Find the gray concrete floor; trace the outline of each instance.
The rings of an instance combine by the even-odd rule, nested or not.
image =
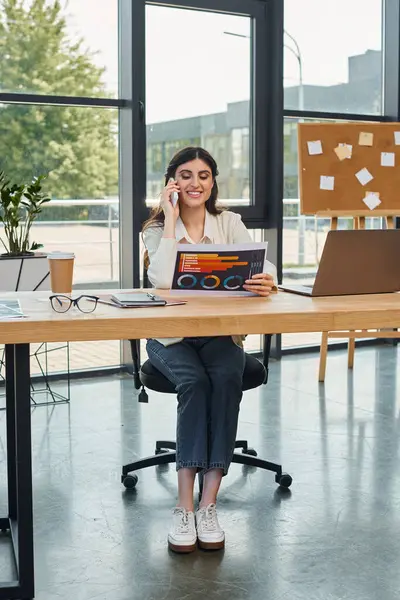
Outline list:
[[[36,408],[32,410],[33,444],[36,593],[37,600],[184,600],[207,597],[230,600],[398,600],[400,593],[400,482],[399,443],[400,429],[399,355],[396,347],[357,349],[354,374],[347,372],[346,352],[330,352],[325,386],[317,383],[318,354],[287,357],[280,363],[271,363],[270,382],[266,387],[246,393],[242,405],[239,436],[248,439],[262,457],[281,462],[294,479],[291,494],[279,495],[272,474],[233,465],[221,491],[219,506],[220,521],[226,532],[226,551],[214,553],[196,552],[185,557],[168,552],[165,538],[176,497],[176,475],[174,465],[140,472],[136,492],[125,492],[120,483],[120,464],[153,453],[155,439],[174,438],[175,398],[152,393],[149,405],[137,404],[130,378],[97,379],[73,382],[71,404]],[[12,575],[8,541],[0,539],[0,580]],[[4,412],[0,412],[0,478],[5,481]],[[0,486],[0,512],[6,513],[4,486]]]

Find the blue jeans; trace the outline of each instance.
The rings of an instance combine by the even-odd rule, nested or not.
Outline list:
[[[150,362],[167,378],[175,385],[178,399],[176,440],[177,446],[176,466],[178,470],[184,467],[195,467],[199,470],[207,470],[220,467],[226,475],[232,459],[237,430],[238,417],[242,395],[242,382],[245,360],[244,351],[234,343],[231,337],[199,337],[197,338],[186,338],[181,342],[166,347],[156,340],[150,339],[147,343],[147,351]]]

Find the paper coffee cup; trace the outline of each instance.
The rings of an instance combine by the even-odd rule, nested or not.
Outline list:
[[[73,277],[74,261],[75,257],[74,253],[60,252],[51,252],[48,256],[51,286],[52,293],[72,294]]]

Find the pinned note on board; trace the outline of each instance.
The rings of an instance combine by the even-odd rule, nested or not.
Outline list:
[[[381,204],[380,195],[378,192],[366,192],[366,194],[364,198],[363,197],[363,201],[370,210],[374,210],[375,208]]]
[[[381,166],[388,167],[394,167],[395,165],[395,153],[389,152],[382,152],[381,155]]]
[[[369,132],[361,132],[359,135],[359,145],[364,146],[373,146],[374,134]]]
[[[362,185],[367,185],[373,178],[373,177],[366,167],[365,168],[361,170],[355,175],[359,181]]]
[[[350,144],[343,143],[339,143],[339,146],[343,146],[348,148],[349,150],[350,155],[346,158],[350,159],[352,158],[352,156],[353,146]]]
[[[338,145],[334,150],[340,161],[351,158],[352,154],[352,146],[344,143],[339,143]]]
[[[321,176],[320,179],[320,189],[323,190],[333,191],[334,189],[334,177],[332,176]]]
[[[310,155],[318,155],[323,154],[322,144],[320,140],[315,140],[317,141],[308,141],[307,143],[308,147],[308,151]]]
[[[395,131],[394,134],[395,145],[400,145],[400,131]]]

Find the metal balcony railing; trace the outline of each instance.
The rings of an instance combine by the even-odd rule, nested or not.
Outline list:
[[[118,282],[119,230],[119,199],[116,197],[100,199],[84,199],[52,200],[49,207],[88,207],[88,218],[43,220],[34,223],[35,236],[40,239],[39,228],[48,228],[45,241],[45,249],[62,248],[81,249],[81,254],[88,263],[86,269],[90,271],[91,254],[93,254],[93,263],[101,254],[101,280],[88,278],[88,282]],[[329,219],[300,215],[300,204],[298,199],[284,199],[283,235],[283,254],[284,276],[300,278],[304,272],[310,276],[316,270],[324,243],[330,224]],[[78,228],[84,226],[106,229],[106,235],[87,235],[87,230],[80,235],[79,229],[74,230],[74,240],[69,240],[60,236],[60,227]],[[247,203],[244,199],[221,199],[221,204],[234,208]],[[367,227],[382,228],[382,220],[376,217],[367,218]],[[351,227],[350,219],[344,219],[339,222],[340,227]],[[146,204],[150,208],[156,204],[158,200],[147,200]],[[104,207],[99,211],[92,210],[94,207]],[[82,283],[85,283],[86,274],[82,274]],[[92,250],[101,246],[101,252]]]

